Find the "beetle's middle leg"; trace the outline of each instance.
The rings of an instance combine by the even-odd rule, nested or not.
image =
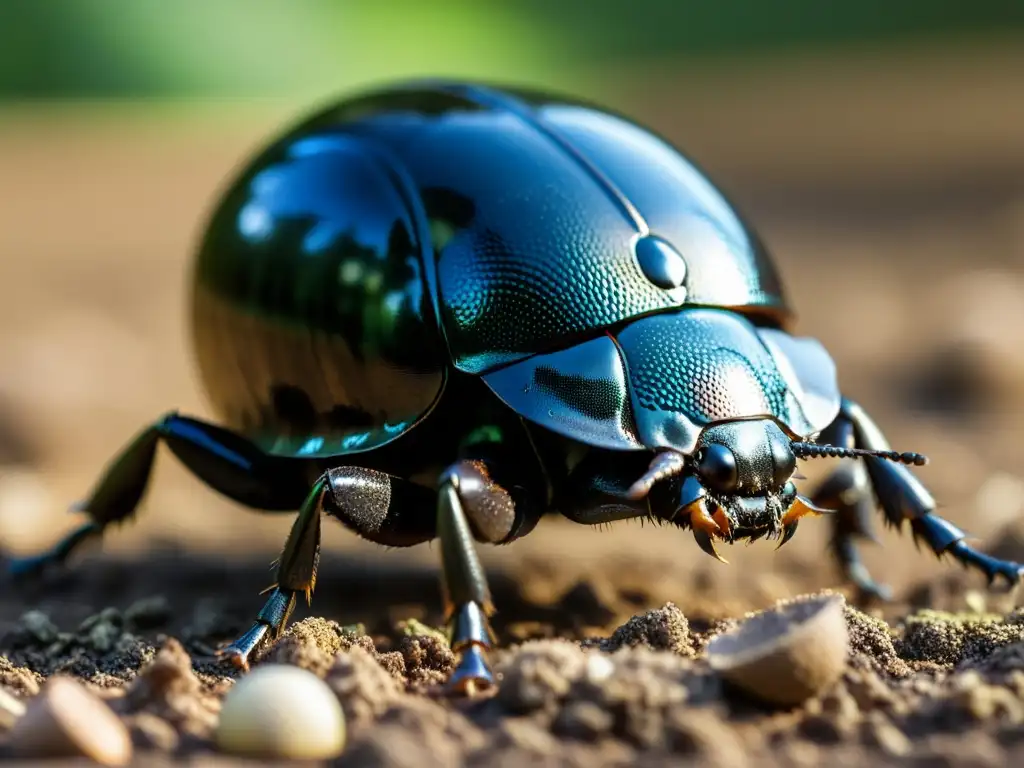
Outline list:
[[[511,494],[492,480],[486,463],[463,459],[443,472],[436,490],[372,469],[352,467],[332,468],[316,481],[297,517],[278,563],[277,584],[249,632],[221,651],[245,668],[250,654],[268,634],[273,637],[281,633],[291,613],[298,593],[310,595],[315,585],[319,553],[321,512],[328,514],[365,539],[388,546],[409,546],[440,538],[445,606],[452,649],[459,655],[459,663],[449,682],[455,691],[470,693],[477,687],[489,685],[494,681],[483,653],[494,643],[488,619],[493,609],[485,576],[474,547],[474,540],[502,544],[525,534],[536,521],[536,508],[528,503],[518,504],[520,493]]]
[[[887,590],[874,582],[861,563],[855,547],[855,536],[873,538],[870,523],[873,491],[889,523],[898,528],[908,521],[914,538],[925,541],[937,556],[949,554],[964,565],[982,571],[990,583],[1000,576],[1011,584],[1016,584],[1024,571],[1022,564],[998,559],[980,552],[965,543],[965,532],[934,513],[936,505],[930,493],[907,466],[868,456],[860,467],[847,465],[828,478],[813,496],[819,506],[836,508],[833,548],[845,575],[868,595],[886,596]],[[835,445],[873,450],[889,450],[888,442],[873,420],[856,403],[844,398],[839,415],[821,439]]]

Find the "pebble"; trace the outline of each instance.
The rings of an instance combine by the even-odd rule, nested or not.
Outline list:
[[[5,730],[10,729],[19,717],[24,714],[25,706],[21,701],[10,694],[2,688],[0,688],[0,730]]]
[[[844,613],[845,599],[839,594],[827,594],[821,596],[799,599],[753,615],[732,631],[716,636],[708,645],[707,652],[711,667],[729,682],[765,702],[783,706],[796,705],[822,692],[841,677],[849,652],[849,633]]]
[[[869,740],[883,752],[894,757],[906,757],[913,751],[913,745],[909,738],[881,712],[872,712],[867,716],[866,727]]]
[[[216,733],[217,746],[225,753],[267,759],[319,760],[334,758],[343,751],[346,735],[345,719],[339,701],[328,685],[313,673],[295,666],[279,664],[264,664],[238,681],[225,696]]]
[[[615,670],[615,664],[608,656],[602,653],[593,652],[588,655],[586,663],[586,671],[585,675],[587,680],[593,683],[600,683],[611,677]]]
[[[84,757],[102,765],[119,766],[128,764],[132,758],[133,749],[128,729],[108,706],[74,679],[56,675],[46,683],[39,695],[30,700],[24,713],[15,724],[10,735],[10,748],[16,754],[29,759]]]

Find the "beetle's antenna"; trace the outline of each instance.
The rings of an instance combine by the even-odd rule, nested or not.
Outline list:
[[[913,452],[903,452],[847,448],[839,446],[793,441],[790,446],[796,458],[803,459],[827,457],[844,458],[852,458],[869,456],[908,465],[922,466],[928,463],[928,458],[921,454]]]
[[[627,493],[628,497],[635,500],[642,499],[648,494],[655,483],[668,477],[679,474],[685,467],[685,457],[680,453],[671,450],[658,453],[651,462],[648,469],[642,477],[632,484]]]

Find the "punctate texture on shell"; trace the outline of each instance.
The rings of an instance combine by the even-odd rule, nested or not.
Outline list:
[[[15,724],[10,735],[10,748],[20,757],[32,759],[84,757],[102,765],[117,766],[126,765],[131,761],[133,753],[132,744],[127,728],[105,703],[72,678],[58,676],[50,679],[39,695],[30,700],[24,713]]]
[[[316,760],[336,757],[343,750],[346,732],[343,712],[337,697],[321,679],[309,671],[289,665],[267,664],[257,668],[234,685],[225,697],[216,734],[217,745],[222,751],[236,755],[270,759]]]
[[[754,615],[734,630],[714,638],[708,646],[707,652],[710,665],[729,682],[760,699],[776,705],[796,705],[817,694],[836,681],[843,671],[849,651],[849,636],[844,614],[844,598],[840,595],[825,595],[812,598],[797,600]]]

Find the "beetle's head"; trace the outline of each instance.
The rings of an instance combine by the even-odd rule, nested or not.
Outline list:
[[[870,456],[911,464],[924,464],[927,460],[919,454],[861,450],[796,441],[789,437],[775,421],[766,418],[725,422],[706,427],[691,455],[670,451],[658,452],[644,476],[631,487],[630,497],[645,497],[655,483],[673,477],[682,477],[672,522],[689,526],[702,549],[720,559],[714,547],[715,538],[731,543],[737,540],[780,539],[779,547],[793,536],[800,518],[807,515],[829,513],[798,494],[795,484],[797,458]]]

